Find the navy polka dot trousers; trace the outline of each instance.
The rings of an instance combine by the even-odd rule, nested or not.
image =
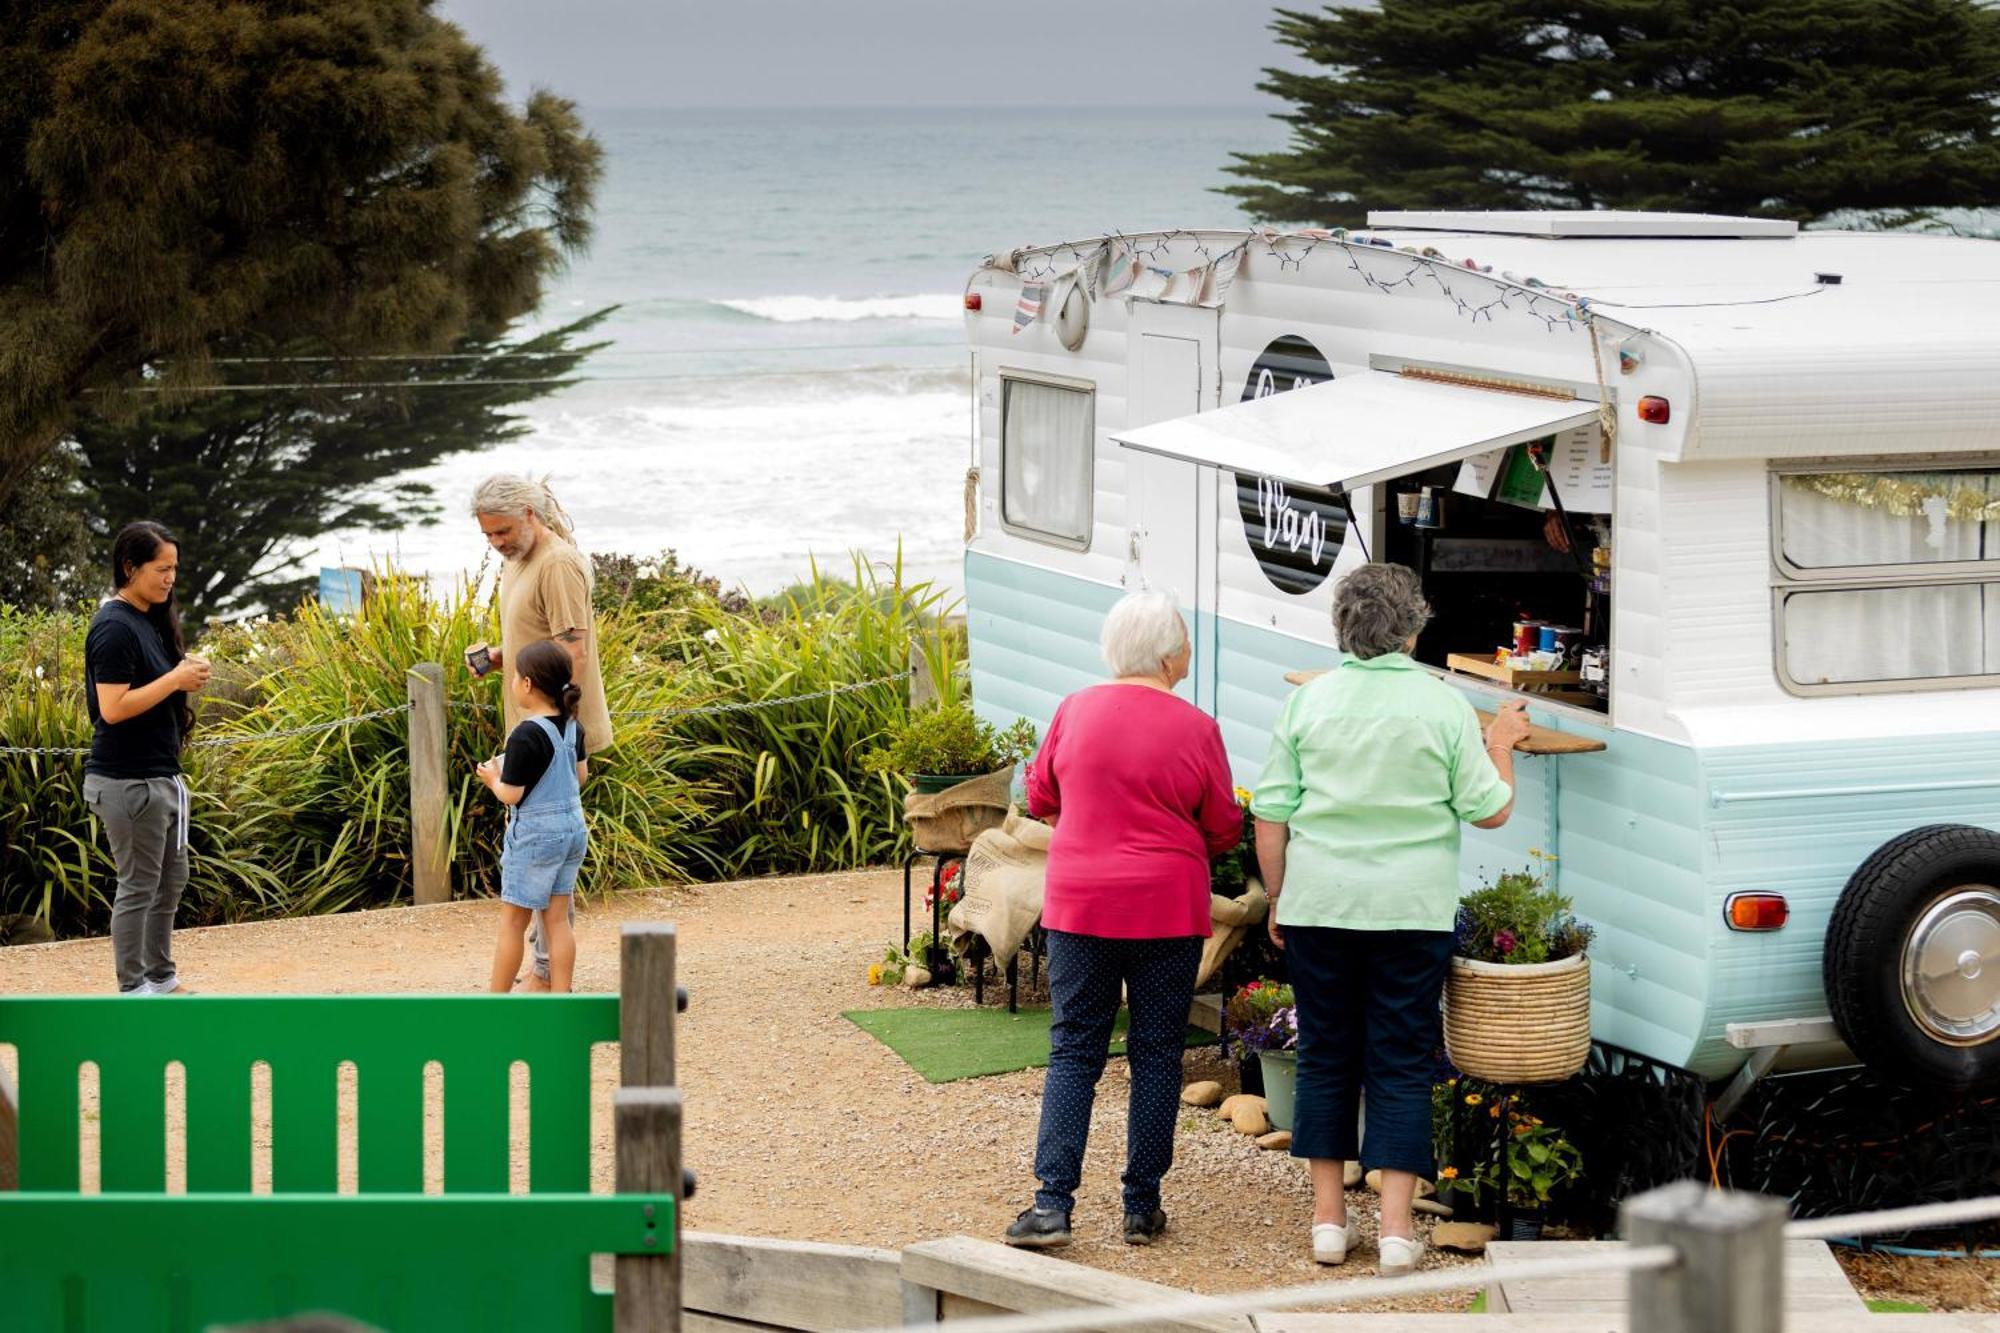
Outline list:
[[[1128,1110],[1127,1165],[1123,1180],[1124,1212],[1149,1215],[1159,1205],[1161,1181],[1172,1163],[1187,1024],[1202,947],[1201,938],[1119,939],[1052,931],[1048,933],[1048,972],[1052,999],[1051,1058],[1045,1088],[1033,1170],[1043,1186],[1035,1196],[1036,1208],[1070,1213],[1080,1179],[1096,1086],[1105,1067],[1123,987],[1130,1009],[1127,1042],[1131,1090]]]

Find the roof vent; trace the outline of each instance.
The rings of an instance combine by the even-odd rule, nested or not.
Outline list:
[[[1708,214],[1599,210],[1556,211],[1372,211],[1367,215],[1369,228],[1564,238],[1791,238],[1799,228],[1794,220],[1738,217]]]

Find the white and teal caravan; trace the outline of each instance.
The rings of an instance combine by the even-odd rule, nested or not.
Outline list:
[[[1442,667],[1446,648],[1494,655],[1483,629],[1513,601],[1578,599],[1595,577],[1603,681],[1596,693],[1532,696],[1534,722],[1603,748],[1523,760],[1516,816],[1503,830],[1467,833],[1467,884],[1546,848],[1579,912],[1593,922],[1593,1033],[1600,1042],[1709,1077],[1860,1059],[1897,1077],[1959,1087],[2000,1081],[2000,686],[2000,244],[1956,238],[1807,231],[1762,219],[1599,212],[1372,214],[1368,233],[1175,231],[1127,234],[992,255],[965,287],[974,368],[976,489],[964,566],[975,699],[988,719],[1047,721],[1060,697],[1101,677],[1095,642],[1102,614],[1125,589],[1146,584],[1178,594],[1196,639],[1190,698],[1219,718],[1239,782],[1255,773],[1293,670],[1328,667],[1335,563],[1369,554],[1414,562],[1469,640],[1419,647]],[[1558,497],[1492,499],[1515,445],[1549,438]],[[1508,688],[1453,672],[1452,681],[1486,706]],[[1413,532],[1398,501],[1421,482],[1427,525]],[[1564,562],[1601,545],[1609,573]],[[1566,498],[1567,540],[1541,510]]]

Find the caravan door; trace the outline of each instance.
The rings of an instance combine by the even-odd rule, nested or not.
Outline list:
[[[1212,712],[1214,693],[1213,613],[1216,583],[1215,470],[1181,459],[1121,451],[1125,456],[1131,519],[1124,583],[1129,588],[1155,588],[1175,594],[1188,621],[1194,649],[1189,678],[1178,691]],[[1218,310],[1135,301],[1129,307],[1127,428],[1135,428],[1211,409],[1218,403]]]

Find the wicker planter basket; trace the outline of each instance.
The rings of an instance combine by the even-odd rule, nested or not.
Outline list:
[[[1586,954],[1555,962],[1524,965],[1491,964],[1454,956],[1445,989],[1444,1022],[1446,1050],[1454,1066],[1471,1077],[1502,1085],[1559,1082],[1577,1074],[1587,1061],[1590,1045],[1589,962]]]

